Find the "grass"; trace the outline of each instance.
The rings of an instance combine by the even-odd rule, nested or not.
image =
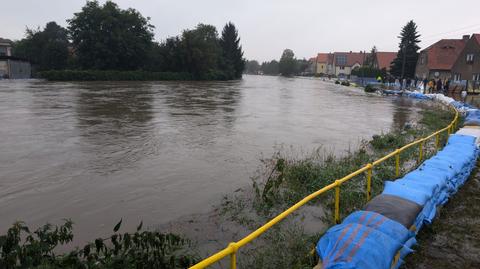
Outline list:
[[[262,160],[262,166],[257,175],[253,180],[253,195],[229,197],[224,197],[223,215],[253,230],[306,196],[312,193],[396,149],[416,139],[432,133],[447,126],[453,118],[453,112],[436,107],[431,110],[420,111],[421,118],[416,126],[383,134],[373,136],[371,140],[363,142],[359,148],[340,157],[318,149],[301,157],[294,157],[281,151],[274,154],[271,158]],[[245,268],[311,268],[315,263],[314,258],[308,255],[322,234],[326,230],[319,230],[313,233],[308,233],[297,227],[292,229],[292,222],[285,220],[250,245],[243,259],[247,260]],[[366,201],[366,175],[360,175],[342,185],[340,206],[341,218],[363,207]],[[375,167],[372,176],[372,197],[378,194],[382,191],[385,180],[395,179],[395,160],[393,158]],[[333,190],[314,200],[311,204],[324,209],[323,223],[330,227],[333,223]],[[401,175],[417,166],[418,150],[415,146],[401,154]],[[425,143],[425,159],[434,154],[434,142]],[[441,143],[445,144],[446,134]],[[290,218],[298,217],[295,213]]]

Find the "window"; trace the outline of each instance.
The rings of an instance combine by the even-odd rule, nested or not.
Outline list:
[[[346,68],[344,66],[340,66],[340,70],[344,70]]]
[[[457,73],[458,74],[454,74],[454,81],[460,81],[461,79],[461,75]]]
[[[0,56],[6,56],[7,54],[7,48],[5,47],[0,47]]]
[[[423,53],[420,57],[420,64],[423,65],[425,64],[425,56]]]
[[[337,55],[336,58],[336,65],[343,66],[341,65],[346,65],[347,60],[346,56],[347,57],[346,55]]]
[[[478,74],[473,74],[473,76],[472,80],[475,81],[480,81],[480,74],[476,73]]]
[[[466,58],[467,63],[473,63],[474,59],[474,54],[468,54],[467,53]]]

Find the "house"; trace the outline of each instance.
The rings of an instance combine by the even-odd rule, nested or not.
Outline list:
[[[316,57],[316,66],[315,73],[323,75],[328,74],[328,69],[327,69],[329,61],[329,54],[327,53],[318,53]]]
[[[349,51],[351,52],[335,52],[333,55],[333,74],[338,77],[345,77],[349,78],[351,74],[352,70],[363,65],[365,60],[367,56],[367,52],[358,52],[360,53]]]
[[[388,73],[390,70],[390,69],[392,62],[396,59],[397,55],[397,52],[382,52],[378,51],[377,53],[376,51],[376,57],[374,67],[380,69],[385,69]]]
[[[17,79],[23,79],[31,77],[31,67],[30,62],[24,59],[12,56],[12,41],[6,39],[0,38],[0,79],[4,78]]]
[[[12,41],[7,39],[0,38],[0,56],[11,56],[11,47]]]
[[[453,65],[452,70],[452,76],[454,81],[463,81],[467,80],[470,81],[474,81],[478,84],[480,80],[480,34],[473,34],[466,43],[464,48],[459,55]]]
[[[468,34],[461,39],[443,39],[426,48],[420,52],[416,67],[415,75],[419,78],[424,79],[440,78],[442,79],[451,78],[453,65],[454,65],[469,39]]]

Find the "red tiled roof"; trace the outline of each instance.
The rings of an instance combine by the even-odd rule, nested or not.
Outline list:
[[[393,61],[397,56],[397,52],[377,52],[376,55],[379,69],[383,69],[384,68],[388,70],[390,69],[390,66]]]
[[[320,63],[327,63],[328,61],[328,55],[330,54],[326,53],[318,53],[316,59],[317,62]]]
[[[462,39],[442,39],[422,51],[427,51],[428,58],[427,62],[427,66],[429,69],[440,70],[450,70],[461,52],[466,44],[466,40]]]
[[[475,38],[475,39],[480,46],[480,34],[473,34],[473,38]]]
[[[363,63],[368,54],[363,52],[335,52],[334,55],[334,61],[336,61],[336,56],[341,55],[345,55],[346,57],[346,62],[345,66],[349,66],[350,67],[356,64],[357,63],[361,65],[363,65]],[[337,63],[334,64],[337,65]]]

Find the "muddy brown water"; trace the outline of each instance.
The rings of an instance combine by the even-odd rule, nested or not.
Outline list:
[[[58,223],[64,218],[71,218],[75,223],[75,237],[77,243],[90,240],[110,233],[116,222],[123,217],[123,231],[132,230],[142,219],[148,228],[175,220],[187,215],[208,212],[223,196],[249,184],[262,156],[270,156],[278,144],[309,150],[323,146],[339,154],[378,133],[403,126],[414,115],[413,111],[419,108],[417,101],[393,97],[387,98],[364,93],[359,89],[339,86],[316,79],[285,78],[262,76],[245,76],[243,80],[230,82],[81,82],[57,83],[34,80],[0,81],[0,232],[4,233],[15,220],[23,220],[33,227],[49,222]]]

